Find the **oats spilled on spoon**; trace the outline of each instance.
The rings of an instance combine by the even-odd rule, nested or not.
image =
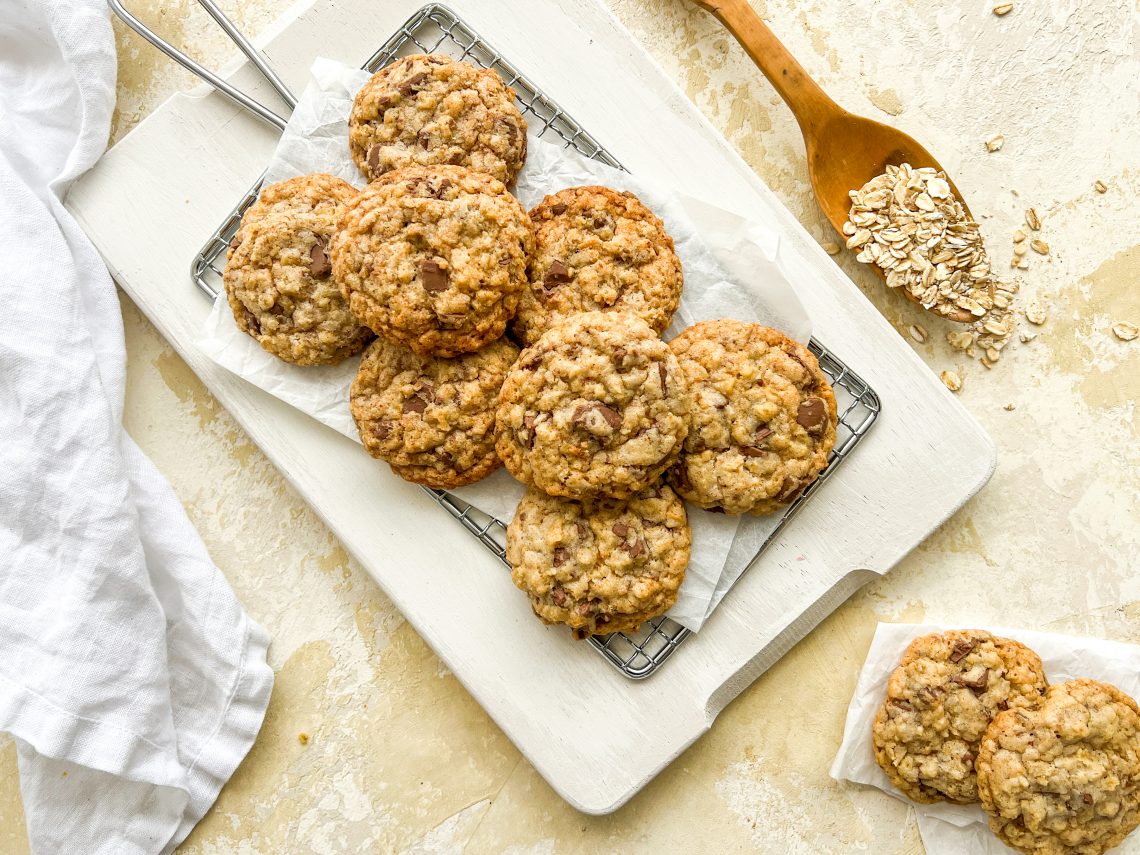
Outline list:
[[[1016,326],[1011,309],[1017,285],[1000,281],[994,276],[978,223],[970,216],[952,190],[944,172],[927,167],[917,169],[907,164],[886,167],[886,171],[850,194],[852,205],[843,232],[848,237],[847,246],[858,251],[857,260],[874,264],[883,270],[888,287],[904,289],[932,314],[946,317],[968,312],[973,319],[957,336],[956,349],[970,350],[979,345],[990,364],[996,361]]]

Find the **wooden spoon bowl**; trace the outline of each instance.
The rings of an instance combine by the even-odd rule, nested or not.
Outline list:
[[[885,172],[887,166],[908,163],[914,168],[929,167],[945,172],[933,156],[912,137],[890,126],[847,112],[832,100],[805,71],[745,0],[691,0],[718,18],[738,41],[771,83],[795,115],[805,142],[809,176],[819,206],[842,240],[847,241],[842,230],[851,206],[850,191],[859,189],[871,179]],[[936,316],[963,323],[977,320],[968,310],[954,309],[948,313],[936,312]],[[948,178],[951,189],[969,215],[969,210],[953,181]],[[920,301],[906,288],[900,288],[907,298],[921,305]],[[872,267],[883,279],[886,275],[876,264]]]

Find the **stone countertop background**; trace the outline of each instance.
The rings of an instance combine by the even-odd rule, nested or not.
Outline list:
[[[1016,271],[1023,306],[1036,299],[1048,312],[1032,343],[1013,342],[992,370],[946,345],[947,326],[889,292],[844,249],[835,259],[936,372],[952,368],[965,379],[960,397],[999,445],[999,469],[987,488],[881,581],[857,594],[723,712],[713,729],[621,810],[608,818],[579,815],[547,786],[130,301],[122,297],[129,355],[126,427],[172,483],[245,607],[274,637],[269,657],[278,679],[262,733],[215,806],[180,849],[183,855],[226,853],[735,851],[919,853],[923,849],[908,807],[880,792],[836,784],[827,777],[857,673],[877,621],[931,620],[965,625],[992,622],[1140,642],[1140,441],[1135,402],[1140,393],[1140,340],[1124,343],[1109,332],[1115,321],[1140,322],[1139,9],[1132,0],[1018,1],[1006,17],[993,16],[989,0],[947,4],[878,0],[752,0],[753,5],[824,88],[847,108],[904,128],[938,154],[979,216],[998,270],[1008,269],[1012,236],[1030,205],[1040,213],[1050,255],[1028,254],[1029,269]],[[821,243],[836,242],[812,199],[798,129],[791,115],[743,52],[713,19],[684,0],[604,0]],[[120,60],[114,141],[169,95],[197,82],[116,22]],[[193,0],[139,0],[135,12],[215,68],[235,51]],[[0,736],[0,853],[27,853],[12,743]],[[287,8],[286,0],[240,0],[225,7],[243,32],[256,33]],[[923,345],[907,336],[912,323],[928,330]],[[983,143],[1001,132],[1003,149],[989,154]]]

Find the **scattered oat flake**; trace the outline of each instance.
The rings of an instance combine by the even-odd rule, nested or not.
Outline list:
[[[963,385],[962,380],[955,371],[946,370],[940,373],[940,378],[944,384],[950,391],[955,392],[959,391]]]
[[[1047,316],[1047,312],[1044,306],[1037,302],[1034,302],[1025,307],[1024,313],[1027,320],[1034,325],[1042,325],[1046,322]]]
[[[1019,339],[1021,343],[1026,344],[1032,342],[1037,336],[1037,334],[1032,332],[1026,331],[1021,331],[1019,334]]]
[[[1108,186],[1101,180],[1095,181],[1093,186],[1097,193],[1103,194],[1107,192]]]
[[[1013,3],[1000,3],[1002,4],[995,5],[992,10],[994,15],[999,16],[1004,16],[1013,10]]]
[[[1011,402],[1004,405],[1004,409],[1007,411],[1013,411],[1016,409],[1016,405]]]
[[[1014,242],[1017,243],[1024,242],[1027,236],[1023,229],[1019,228],[1015,230],[1013,237]]]
[[[921,325],[913,324],[909,326],[908,331],[913,340],[919,343],[925,343],[927,336],[927,331]]]
[[[298,733],[298,740],[301,745],[307,745],[310,740],[309,734],[305,732]]]
[[[1114,324],[1111,329],[1114,335],[1122,341],[1131,341],[1137,338],[1140,333],[1140,327],[1133,323],[1121,321]]]
[[[1039,231],[1041,227],[1041,221],[1039,215],[1032,206],[1025,211],[1025,223],[1034,231]]]
[[[1046,242],[1036,239],[1030,242],[1031,248],[1036,252],[1042,255],[1046,255],[1051,251],[1049,246]]]
[[[1004,135],[998,134],[986,141],[985,146],[990,153],[1000,151],[1004,144]]]

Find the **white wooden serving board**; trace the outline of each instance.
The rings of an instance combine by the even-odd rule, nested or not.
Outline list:
[[[730,594],[709,623],[651,678],[638,684],[621,676],[589,647],[537,622],[500,563],[418,489],[397,479],[351,442],[206,360],[192,344],[210,305],[188,280],[190,259],[268,162],[277,133],[208,89],[174,96],[113,149],[71,192],[68,205],[102,252],[115,278],[350,550],[453,672],[552,786],[573,806],[590,814],[614,811],[711,726],[724,707],[857,588],[888,570],[986,483],[995,465],[995,450],[987,435],[632,38],[596,0],[451,0],[454,9],[603,143],[631,171],[754,215],[781,228],[790,259],[813,270],[818,286],[800,296],[813,318],[815,335],[868,381],[881,397],[883,413],[871,433]],[[421,0],[319,0],[260,39],[268,58],[295,91],[303,89],[312,59],[318,54],[359,65],[422,4]],[[238,65],[231,78],[271,106],[280,103],[251,68]]]

